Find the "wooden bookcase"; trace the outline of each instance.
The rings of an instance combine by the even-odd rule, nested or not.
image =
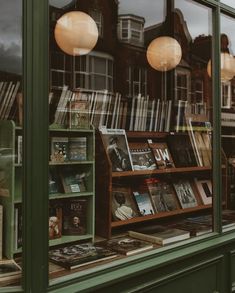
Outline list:
[[[96,202],[96,234],[109,239],[117,231],[128,229],[134,225],[138,225],[142,223],[157,220],[157,224],[161,220],[166,220],[178,216],[202,213],[211,209],[212,205],[204,205],[198,193],[195,192],[198,204],[196,207],[184,209],[181,208],[170,212],[163,212],[151,215],[141,216],[121,221],[112,221],[112,184],[117,181],[134,186],[135,182],[139,183],[139,181],[145,178],[154,177],[165,179],[173,178],[183,176],[189,178],[193,178],[197,176],[201,177],[211,178],[212,167],[192,167],[176,168],[136,171],[116,172],[112,172],[111,163],[105,148],[102,136],[98,131],[96,137],[96,195],[97,193]],[[167,141],[167,137],[172,134],[162,132],[158,133],[154,132],[126,132],[128,142],[147,141],[147,139],[151,139],[154,141]]]
[[[0,196],[0,202],[3,206],[3,246],[4,248],[3,255],[8,258],[13,258],[14,255],[21,252],[22,248],[16,249],[16,227],[15,210],[16,206],[21,206],[22,202],[22,164],[17,163],[17,137],[22,134],[22,127],[17,127],[13,121],[6,120],[0,122],[0,169],[3,173],[5,178],[4,187],[8,190],[9,196]],[[94,240],[95,204],[95,187],[94,183],[95,173],[95,163],[94,158],[95,154],[94,137],[94,129],[73,129],[51,128],[50,127],[49,132],[50,137],[77,137],[81,136],[87,138],[87,161],[71,161],[59,163],[53,163],[49,161],[49,168],[53,166],[55,168],[67,165],[73,166],[79,170],[84,170],[90,173],[89,178],[87,181],[87,188],[86,192],[74,193],[67,193],[49,194],[49,202],[65,200],[69,198],[83,198],[88,200],[87,215],[87,230],[85,235],[67,236],[62,236],[61,238],[53,239],[48,242],[50,246],[58,245],[81,240]]]

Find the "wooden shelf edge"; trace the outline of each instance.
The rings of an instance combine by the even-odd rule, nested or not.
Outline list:
[[[203,210],[207,210],[211,208],[213,206],[211,205],[202,205],[192,208],[182,209],[178,209],[174,211],[158,213],[157,214],[139,217],[136,217],[128,220],[112,222],[111,225],[112,228],[119,227],[127,225],[136,223],[143,222],[156,219],[165,218],[177,215],[183,214],[187,214],[198,211]]]
[[[175,168],[165,169],[147,170],[132,171],[114,172],[112,173],[112,177],[119,177],[138,176],[148,175],[157,174],[165,174],[191,172],[195,172],[210,171],[211,169],[211,167],[185,167],[181,168]]]

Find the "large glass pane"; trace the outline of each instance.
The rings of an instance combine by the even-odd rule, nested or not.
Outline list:
[[[227,5],[233,7],[231,8],[235,8],[235,4],[234,0],[220,0],[221,2]]]
[[[17,0],[1,1],[0,20],[0,264],[1,268],[0,277],[0,287],[11,286],[19,286],[21,283],[22,226],[22,151],[22,127],[23,123],[22,119],[23,103],[22,80],[22,1]]]
[[[222,200],[223,210],[222,214],[223,218],[223,230],[225,231],[235,229],[235,151],[234,147],[235,141],[235,77],[234,79],[235,71],[235,63],[234,59],[235,45],[234,30],[235,20],[225,15],[221,15],[221,130],[222,138],[221,136],[222,152],[222,173],[223,177],[222,186],[223,196]]]
[[[208,235],[213,229],[212,207],[214,199],[212,189],[212,93],[211,80],[207,72],[207,65],[211,57],[212,32],[211,9],[188,0],[173,1],[137,0],[103,1],[81,0],[74,5],[74,1],[60,6],[61,1],[50,2],[50,35],[51,77],[50,124],[49,201],[49,265],[50,279],[107,264],[114,265],[117,258],[128,262],[128,255],[153,249],[157,252],[165,245],[183,240],[194,241],[196,235]],[[102,37],[99,37],[98,30],[90,12],[94,10],[99,11],[102,20]],[[63,68],[64,60],[72,58],[71,67]],[[71,78],[64,79],[65,72],[70,74]],[[148,237],[155,232],[160,237]]]

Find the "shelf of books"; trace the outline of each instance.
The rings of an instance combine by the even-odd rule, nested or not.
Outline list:
[[[94,240],[95,202],[94,177],[95,168],[94,157],[94,130],[89,128],[73,128],[69,129],[59,128],[54,126],[50,128],[50,149],[49,172],[49,232],[50,246],[54,246],[87,240],[88,241]]]
[[[96,225],[96,233],[103,237],[110,238],[120,231],[130,229],[142,223],[159,221],[205,213],[211,211],[212,205],[212,184],[211,179],[212,173],[211,148],[208,142],[208,137],[204,137],[205,144],[199,146],[195,149],[193,141],[188,132],[180,133],[176,133],[166,132],[162,133],[150,132],[127,132],[122,129],[108,129],[104,127],[98,130],[96,140],[97,144],[96,151],[96,170],[104,170],[103,174],[108,179],[104,182],[100,176],[96,176],[96,192],[99,193],[99,200],[96,201],[96,212],[97,216]],[[210,135],[208,131],[202,135]]]

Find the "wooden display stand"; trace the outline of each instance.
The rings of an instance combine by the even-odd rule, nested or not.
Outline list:
[[[97,131],[96,138],[96,195],[96,234],[109,239],[120,228],[128,229],[135,224],[140,223],[157,220],[165,219],[166,220],[176,216],[180,216],[186,214],[193,214],[211,209],[211,205],[203,205],[201,198],[197,192],[194,192],[198,203],[197,207],[184,209],[180,208],[174,211],[157,213],[152,215],[140,216],[121,221],[112,221],[112,184],[117,181],[122,181],[129,184],[133,183],[133,179],[136,182],[141,179],[150,177],[167,178],[171,177],[172,178],[181,176],[192,178],[202,175],[208,178],[211,178],[211,167],[194,167],[174,168],[164,169],[116,172],[112,172],[112,165],[105,148],[103,139],[101,134]],[[162,132],[158,133],[154,132],[126,132],[128,142],[136,142],[147,141],[147,139],[151,139],[154,141],[166,141],[168,136],[172,134]]]

